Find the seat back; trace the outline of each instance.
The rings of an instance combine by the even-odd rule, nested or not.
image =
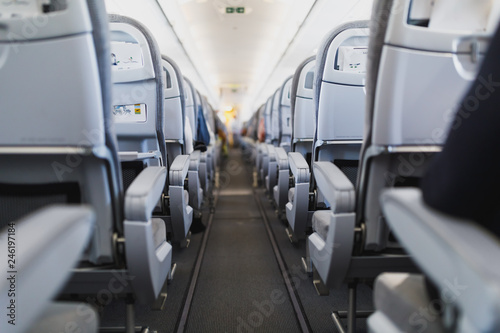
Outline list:
[[[314,97],[317,124],[313,149],[313,161],[329,161],[334,163],[343,171],[354,185],[356,182],[359,154],[363,137],[363,131],[365,108],[365,92],[364,87],[367,49],[369,32],[368,21],[357,21],[344,24],[336,28],[327,35],[320,46],[316,59]]]
[[[93,207],[96,215],[96,227],[83,259],[96,264],[111,263],[115,261],[113,239],[123,234],[123,212],[121,170],[118,160],[111,115],[111,75],[108,24],[105,7],[101,1],[74,0],[61,7],[55,6],[47,8],[40,3],[33,3],[30,7],[23,4],[0,4],[1,13],[9,12],[16,15],[0,17],[0,56],[2,63],[0,70],[0,85],[2,93],[2,107],[13,112],[3,112],[0,124],[0,227],[30,212],[52,203],[87,203]],[[28,39],[22,31],[26,20],[43,21],[47,23],[37,28]]]
[[[180,70],[174,61],[163,54],[162,59],[162,65],[165,77],[164,76],[165,86],[164,95],[165,99],[164,104],[165,126],[164,131],[166,144],[167,154],[169,158],[169,166],[171,165],[176,157],[184,153],[185,150],[184,145],[185,140],[184,135],[185,123],[185,109],[186,99],[184,91],[184,79]]]
[[[302,154],[306,160],[310,165],[312,154],[312,146],[316,124],[315,112],[314,108],[313,97],[314,70],[316,62],[316,58],[312,56],[303,61],[298,67],[293,77],[293,81],[291,87],[291,111],[293,131],[292,130],[291,150]]]
[[[216,128],[215,121],[215,113],[212,107],[205,96],[202,99],[203,109],[205,121],[210,134],[211,140],[211,144],[215,144],[215,126]]]
[[[369,47],[369,65],[367,75],[367,96],[365,140],[362,150],[362,165],[358,177],[356,222],[358,226],[364,226],[365,231],[363,249],[368,250],[381,250],[388,246],[389,232],[381,213],[379,202],[380,191],[385,187],[406,186],[416,185],[433,153],[438,152],[445,139],[456,107],[470,82],[471,77],[466,73],[478,64],[473,62],[487,49],[485,43],[463,31],[433,28],[429,26],[432,10],[421,11],[419,6],[412,6],[412,0],[383,0],[375,3],[371,21],[378,23],[372,29]],[[466,52],[472,48],[478,52],[473,54]]]
[[[281,93],[281,87],[276,90],[272,96],[271,112],[270,119],[270,144],[277,146],[279,145],[281,125],[280,127],[280,115]]]
[[[289,77],[284,83],[281,88],[281,93],[279,113],[280,125],[280,133],[279,146],[284,148],[287,153],[291,150],[292,125],[291,116],[291,91],[292,81],[293,77]]]
[[[247,133],[248,138],[249,137],[256,142],[258,141],[258,131],[259,117],[261,110],[263,107],[262,105],[254,114],[249,122]]]
[[[195,134],[195,140],[199,140],[197,131],[200,113],[201,112],[203,112],[203,102],[200,94],[198,90],[194,88],[193,93],[194,91],[194,101],[195,109],[194,107],[195,117],[195,126],[193,130]]]
[[[185,98],[185,126],[184,130],[185,134],[185,143],[186,149],[185,153],[190,154],[193,149],[193,143],[195,139],[196,123],[197,116],[195,111],[196,109],[195,103],[194,88],[191,82],[186,78],[184,78]]]
[[[272,121],[271,117],[273,104],[273,96],[270,96],[267,101],[265,105],[264,114],[263,114],[265,130],[265,138],[264,142],[267,143],[271,143],[272,137]]]
[[[112,63],[113,93],[113,112],[122,167],[125,191],[138,174],[147,166],[157,166],[166,164],[166,152],[164,135],[165,119],[163,111],[164,99],[164,85],[159,48],[151,33],[140,23],[133,19],[114,14],[109,16]]]

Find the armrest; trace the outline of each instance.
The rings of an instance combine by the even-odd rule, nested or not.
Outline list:
[[[262,154],[265,155],[268,153],[268,147],[267,145],[269,144],[265,143],[261,143],[259,146],[259,148]]]
[[[184,186],[184,180],[186,177],[189,170],[190,163],[190,159],[189,155],[178,155],[175,159],[170,168],[169,175],[169,184],[175,186]]]
[[[331,206],[332,213],[349,213],[354,211],[355,205],[355,188],[347,177],[337,166],[330,162],[314,162],[313,166],[314,174],[317,186],[328,202]]]
[[[190,159],[189,171],[198,171],[199,166],[201,157],[201,153],[199,150],[195,150],[189,155]]]
[[[154,151],[146,153],[142,153],[135,151],[126,151],[122,152],[118,152],[119,157],[121,162],[130,161],[143,160],[153,158],[157,159],[161,156],[159,151]]]
[[[500,266],[492,263],[492,259],[500,258],[500,244],[498,240],[481,227],[472,222],[458,219],[441,213],[427,206],[423,201],[421,191],[417,189],[392,189],[382,192],[381,203],[387,221],[399,240],[422,269],[433,281],[438,286],[445,301],[455,303],[469,322],[479,331],[491,332],[500,331]]]
[[[287,170],[288,168],[288,157],[286,152],[284,148],[280,147],[276,147],[275,149],[276,155],[276,160],[278,164],[279,170]]]
[[[17,286],[15,301],[16,306],[22,305],[22,320],[14,320],[16,331],[24,332],[29,328],[50,302],[59,292],[71,274],[71,269],[75,266],[88,243],[94,227],[95,219],[94,213],[89,206],[63,205],[54,205],[37,211],[18,221],[0,233],[0,247],[5,259],[0,262],[0,267],[5,276],[0,282],[0,298],[3,304],[8,304],[8,290],[12,282]],[[7,321],[12,319],[7,311],[7,317],[0,322],[0,331],[5,332],[9,331],[11,326]],[[12,253],[12,257],[7,257],[8,246],[15,245],[16,252]]]
[[[166,167],[155,167],[151,166],[144,169],[134,180],[125,193],[125,206],[124,211],[126,220],[135,221],[148,221],[162,193],[165,186],[166,176]]]
[[[310,181],[310,174],[309,165],[301,154],[296,152],[291,152],[288,154],[290,169],[295,178],[295,183],[304,183]]]
[[[276,160],[276,154],[275,149],[278,148],[271,144],[268,144],[267,147],[267,153],[270,162],[275,162]]]

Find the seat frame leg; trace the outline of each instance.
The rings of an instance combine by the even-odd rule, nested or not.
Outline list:
[[[340,333],[344,333],[346,332],[342,323],[341,319],[347,318],[347,333],[354,333],[356,330],[356,318],[366,318],[371,315],[374,311],[357,310],[357,282],[353,282],[348,284],[349,300],[348,311],[336,311],[332,312],[332,318],[334,322],[336,328]]]

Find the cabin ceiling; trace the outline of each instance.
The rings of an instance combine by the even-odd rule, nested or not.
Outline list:
[[[130,16],[145,24],[153,33],[158,41],[162,52],[176,61],[184,75],[191,79],[199,91],[205,95],[216,109],[237,109],[243,119],[248,118],[286,78],[291,75],[302,60],[314,53],[324,35],[337,25],[348,20],[369,18],[372,0],[140,0],[105,0],[109,12]],[[237,13],[238,8],[244,8],[244,13]]]

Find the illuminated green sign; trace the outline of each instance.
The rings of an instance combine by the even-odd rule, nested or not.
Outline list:
[[[226,7],[226,13],[229,14],[235,13],[244,14],[245,12],[245,7]]]

